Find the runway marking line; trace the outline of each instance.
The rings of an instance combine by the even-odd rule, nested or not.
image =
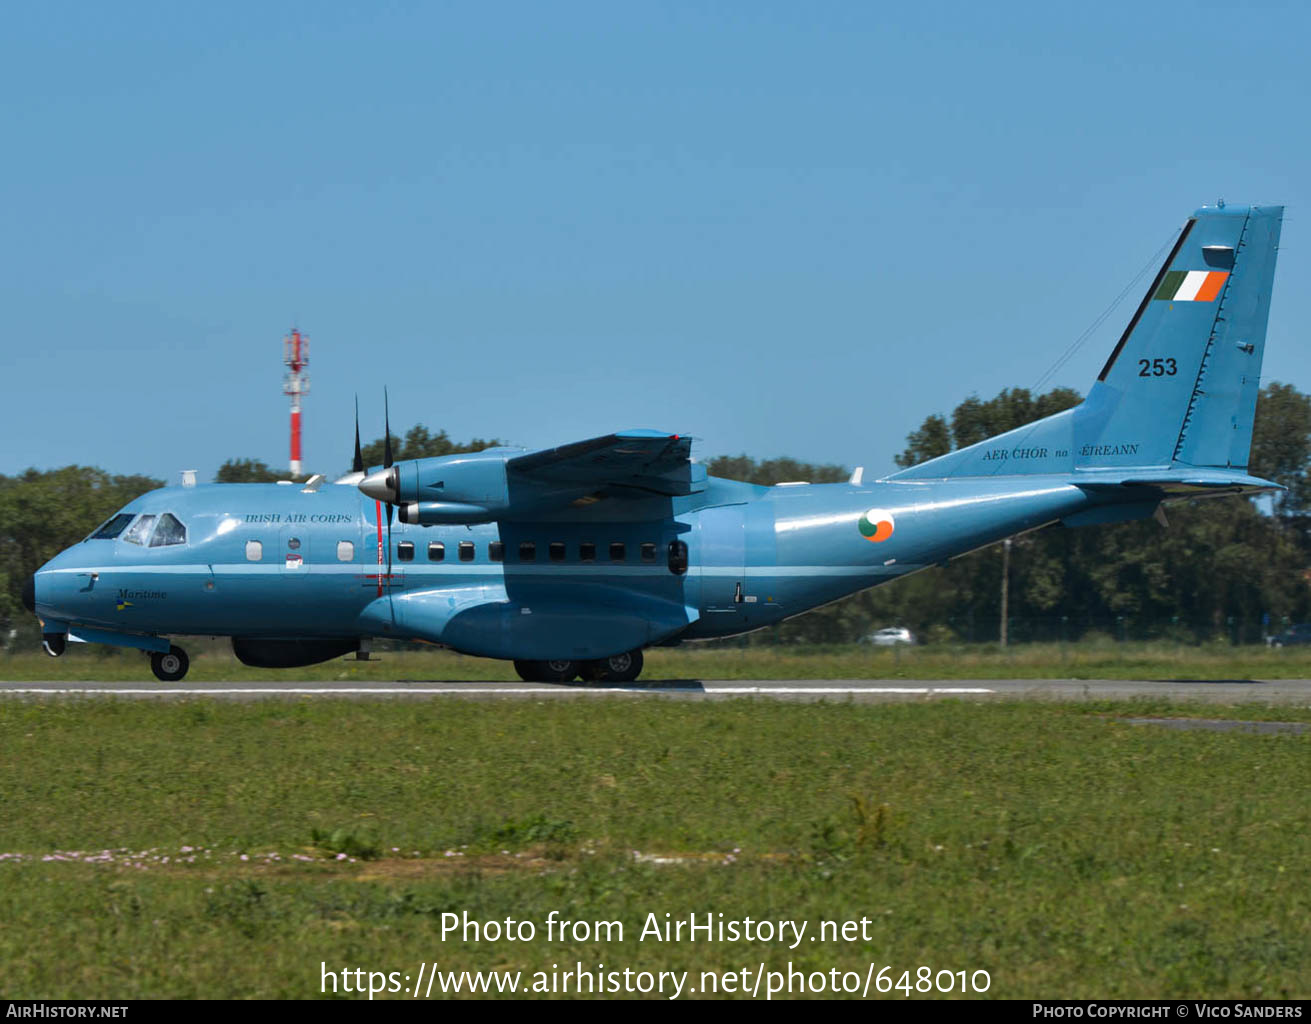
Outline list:
[[[335,695],[358,696],[381,695],[583,695],[599,696],[617,694],[798,695],[882,694],[887,695],[955,695],[996,693],[993,689],[957,687],[714,687],[616,687],[602,688],[544,687],[449,687],[234,688],[220,689],[186,688],[0,688],[0,694],[20,695],[109,696],[249,696],[272,695]]]

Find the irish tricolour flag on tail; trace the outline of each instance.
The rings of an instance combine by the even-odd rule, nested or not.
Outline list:
[[[1211,302],[1218,296],[1229,274],[1225,271],[1169,271],[1154,295],[1154,300]]]

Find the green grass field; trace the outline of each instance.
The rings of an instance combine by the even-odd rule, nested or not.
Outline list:
[[[1191,646],[1169,643],[1118,643],[1106,641],[1075,644],[1023,644],[1004,649],[994,645],[935,645],[913,648],[752,646],[743,648],[697,645],[647,651],[643,679],[942,679],[1041,678],[1171,679],[1311,678],[1311,648],[1270,649],[1262,646]],[[518,679],[510,662],[463,656],[440,650],[383,651],[374,662],[339,659],[296,670],[250,669],[238,663],[225,642],[184,642],[193,656],[187,682],[282,679],[309,680],[454,680],[485,681]],[[57,660],[36,652],[0,655],[0,678],[14,680],[153,680],[148,661],[140,652],[105,648],[99,645],[72,645],[67,655]]]
[[[1124,722],[1128,712],[1311,720],[1311,709],[1019,703],[792,704],[746,699],[717,703],[606,701],[575,702],[220,701],[9,701],[0,707],[0,991],[8,998],[317,996],[321,965],[414,974],[422,961],[456,969],[548,969],[553,965],[683,971],[767,967],[865,972],[867,965],[990,972],[992,997],[1305,997],[1311,987],[1311,804],[1311,736],[1175,731]],[[670,912],[805,921],[868,919],[868,939],[800,943],[637,941],[646,914]],[[441,933],[442,913],[543,922],[553,909],[569,920],[623,922],[624,941],[467,942]]]

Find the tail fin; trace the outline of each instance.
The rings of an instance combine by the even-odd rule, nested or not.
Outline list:
[[[1102,372],[1094,389],[1110,392],[1100,398],[1110,406],[1098,434],[1111,444],[1119,434],[1142,433],[1150,464],[1247,468],[1283,207],[1245,208],[1203,208],[1185,227],[1171,255]]]
[[[1247,468],[1283,207],[1203,207],[1188,221],[1084,402],[1072,409],[895,474],[898,479],[1045,473],[1129,467],[1204,467]]]

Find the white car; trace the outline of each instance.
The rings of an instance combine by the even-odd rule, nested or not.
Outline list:
[[[916,642],[913,634],[909,629],[902,627],[887,627],[871,634],[865,638],[866,642],[878,646],[894,646],[900,644],[912,645]]]

